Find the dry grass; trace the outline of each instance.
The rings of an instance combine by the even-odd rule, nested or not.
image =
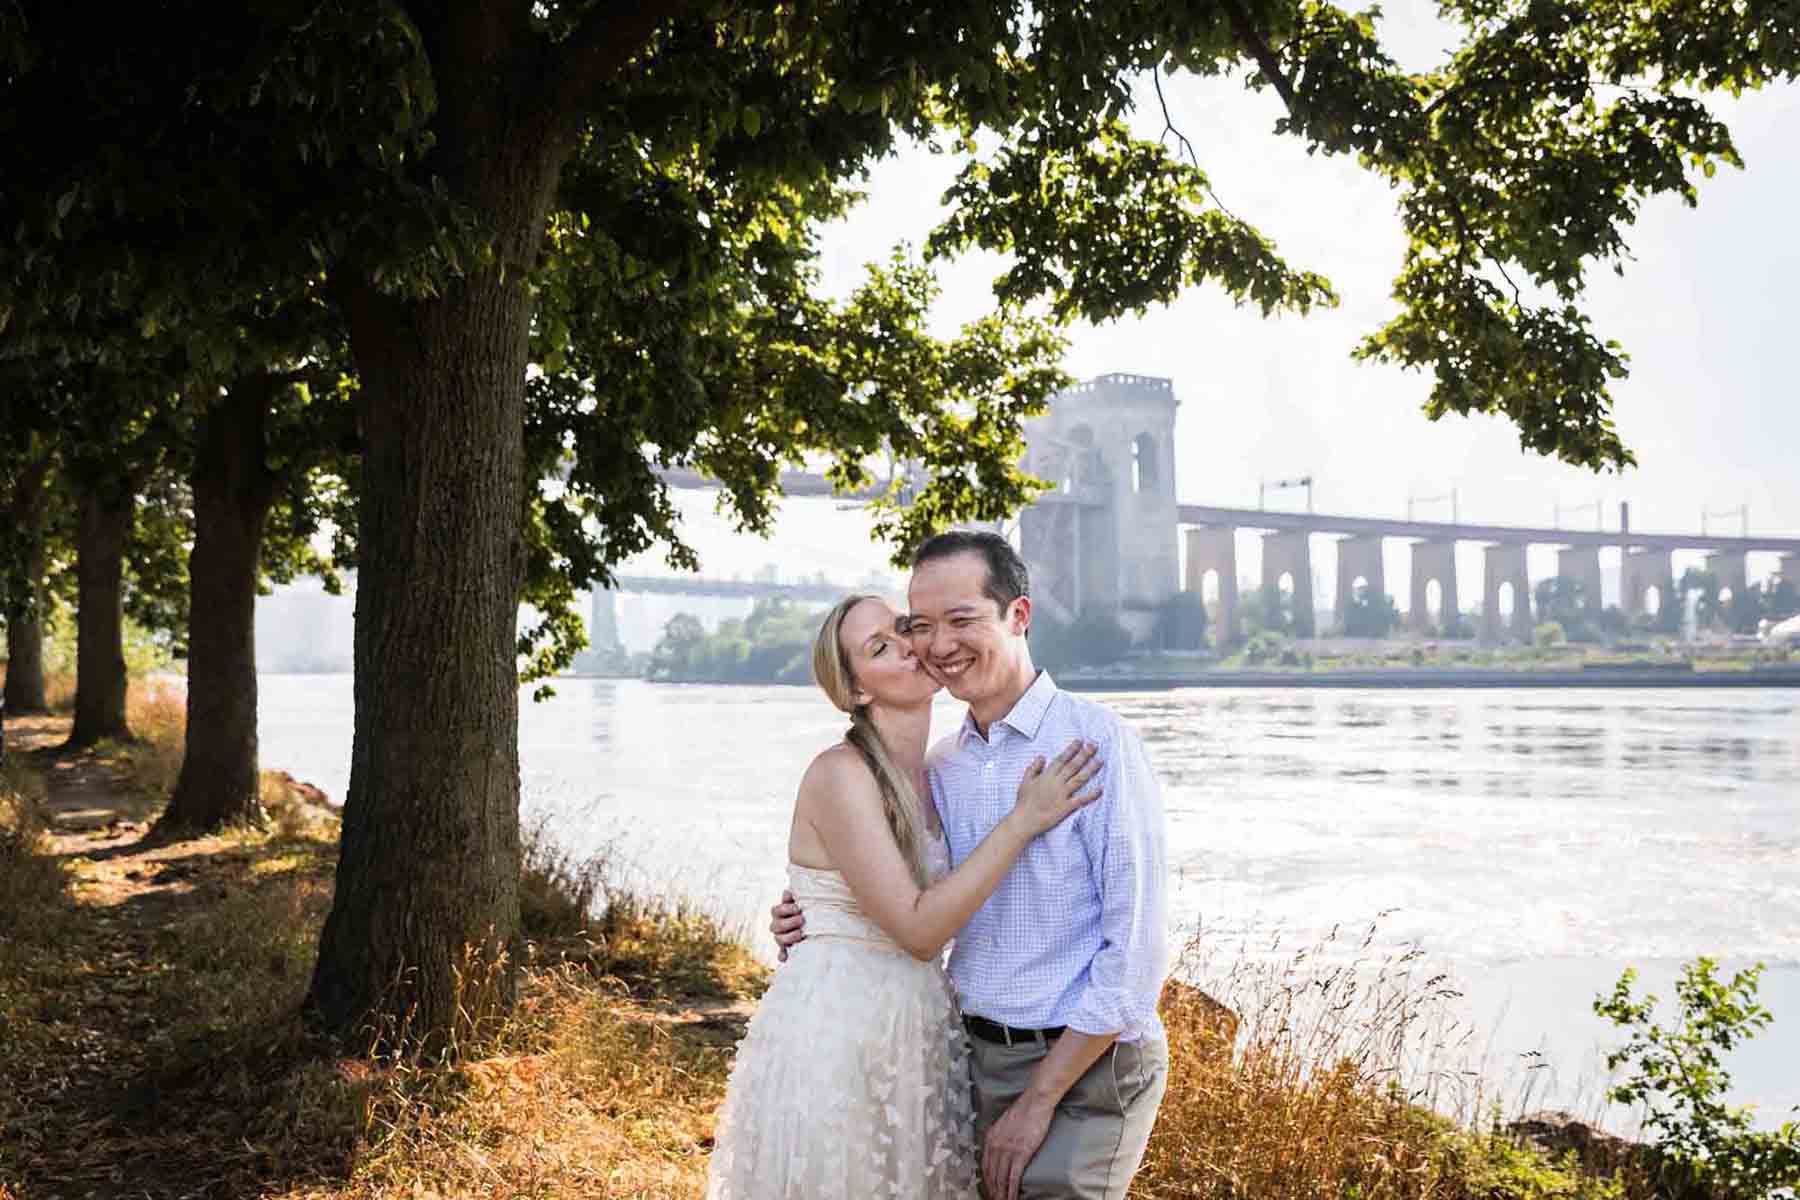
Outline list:
[[[177,687],[160,680],[133,680],[127,699],[127,723],[134,740],[116,746],[109,744],[102,748],[108,753],[117,753],[144,805],[159,806],[168,800],[178,780],[185,750],[186,697]]]
[[[76,692],[76,676],[72,668],[46,666],[45,674],[45,697],[48,710],[54,713],[67,713],[72,711]],[[8,664],[0,659],[0,684],[4,683]],[[6,1193],[0,1188],[0,1200],[5,1200]]]
[[[33,937],[3,939],[20,953],[0,955],[0,1200],[88,1195],[338,1198],[390,1196],[685,1196],[697,1194],[731,1049],[767,972],[715,923],[695,913],[664,911],[605,889],[599,864],[559,860],[567,879],[591,879],[606,909],[586,920],[582,896],[562,896],[545,942],[530,944],[519,1006],[504,1025],[463,1040],[446,1062],[368,1053],[345,1056],[310,1033],[300,1013],[331,891],[336,829],[313,824],[312,803],[280,777],[268,781],[273,826],[147,851],[135,895],[90,886],[86,875],[125,871],[134,858],[76,857],[67,892],[18,793],[38,787],[26,771],[5,792],[5,829],[22,831],[18,861],[44,867]],[[287,807],[299,811],[309,833],[282,835]],[[8,860],[0,888],[24,878]],[[21,910],[9,902],[3,915],[10,931]]]
[[[1642,1179],[1605,1179],[1516,1144],[1500,1129],[1500,1105],[1481,1075],[1467,1066],[1475,1032],[1451,1019],[1447,1002],[1456,995],[1442,975],[1420,974],[1417,951],[1372,958],[1373,928],[1355,945],[1341,945],[1337,936],[1286,957],[1239,955],[1221,968],[1209,943],[1196,937],[1181,956],[1177,974],[1207,981],[1207,988],[1240,1017],[1234,1037],[1221,1031],[1214,1005],[1191,989],[1170,991],[1162,1008],[1171,1050],[1170,1083],[1134,1196],[1216,1198],[1355,1197],[1359,1200],[1489,1200],[1551,1196],[1585,1200],[1630,1200],[1650,1194]],[[1529,1080],[1515,1101],[1514,1116],[1530,1104]]]
[[[39,775],[21,765],[15,753],[0,764],[0,977],[14,958],[28,956],[49,930],[54,929],[67,905],[67,874],[61,863],[44,853],[45,835],[42,808],[45,788]],[[0,1030],[13,1021],[12,993],[0,987]]]

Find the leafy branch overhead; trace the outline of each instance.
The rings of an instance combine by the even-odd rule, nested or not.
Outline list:
[[[117,372],[174,359],[211,379],[261,369],[276,347],[339,344],[344,298],[366,287],[388,304],[427,303],[487,271],[531,291],[527,450],[525,598],[550,616],[520,642],[533,673],[567,660],[580,633],[568,603],[627,558],[661,546],[676,565],[694,565],[658,469],[692,467],[714,476],[744,529],[767,529],[783,468],[828,459],[845,488],[868,488],[874,461],[922,465],[929,487],[878,501],[878,527],[900,554],[936,525],[1012,512],[1036,486],[1017,471],[1020,423],[1060,385],[1061,325],[1111,320],[1208,284],[1266,314],[1337,303],[1327,279],[1287,263],[1254,225],[1213,201],[1193,134],[1166,145],[1131,133],[1133,106],[1168,73],[1237,74],[1280,97],[1285,113],[1271,132],[1356,161],[1392,183],[1409,244],[1395,271],[1395,314],[1356,354],[1433,373],[1427,415],[1501,413],[1531,450],[1597,469],[1633,462],[1613,423],[1611,389],[1627,372],[1627,353],[1595,328],[1581,301],[1593,269],[1625,269],[1627,229],[1648,197],[1669,193],[1694,203],[1698,179],[1739,158],[1703,96],[1793,77],[1800,49],[1794,6],[1774,0],[1446,0],[1439,10],[1458,44],[1431,70],[1404,70],[1385,47],[1377,15],[1309,0],[1200,0],[1028,6],[996,1],[768,6],[716,1],[625,6],[551,2],[508,17],[488,5],[312,4],[304,22],[262,5],[222,14],[195,3],[141,6],[100,27],[62,5],[22,5],[6,19],[0,130],[9,140],[0,297],[6,359],[104,364]],[[869,168],[909,138],[964,159],[921,261],[897,254],[840,303],[820,297],[818,229],[851,210]],[[541,240],[501,231],[502,184],[472,183],[488,165],[449,131],[481,135],[502,118],[516,121],[506,145],[561,147],[553,186],[534,199]],[[1003,255],[992,312],[951,337],[930,333],[931,266],[973,248]],[[300,488],[277,505],[278,527],[305,540],[319,525]],[[332,476],[334,523],[350,528],[344,479]]]

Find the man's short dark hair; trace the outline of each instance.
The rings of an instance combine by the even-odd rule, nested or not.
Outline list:
[[[1029,595],[1029,576],[1026,564],[1007,540],[994,532],[957,529],[940,533],[928,539],[914,552],[912,564],[915,569],[924,563],[970,552],[982,557],[987,569],[982,593],[994,601],[1003,615],[1015,599]]]

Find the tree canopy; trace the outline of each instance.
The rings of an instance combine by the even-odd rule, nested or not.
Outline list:
[[[364,2],[284,0],[250,6],[171,0],[109,11],[21,0],[0,9],[0,358],[124,373],[167,362],[208,386],[281,366],[290,323],[322,319],[349,344],[358,435],[357,729],[336,898],[314,981],[319,1009],[341,1030],[378,1008],[441,1036],[464,1009],[453,988],[462,946],[504,946],[517,930],[517,659],[546,668],[577,647],[566,612],[575,587],[655,544],[689,563],[658,469],[691,466],[715,475],[745,528],[766,527],[783,463],[824,454],[841,484],[866,485],[876,455],[921,463],[925,474],[877,509],[897,552],[948,521],[1002,515],[1038,486],[1018,471],[1022,421],[1061,383],[1059,325],[1111,319],[1204,285],[1268,312],[1333,303],[1333,289],[1212,198],[1192,134],[1169,145],[1132,135],[1127,120],[1140,80],[1179,71],[1238,74],[1283,100],[1274,134],[1356,160],[1392,185],[1409,242],[1395,275],[1396,315],[1362,341],[1358,354],[1433,374],[1427,414],[1504,414],[1528,449],[1596,469],[1632,463],[1612,423],[1610,389],[1628,363],[1582,308],[1587,277],[1628,263],[1627,227],[1649,196],[1696,197],[1697,180],[1738,156],[1704,96],[1794,76],[1800,16],[1787,0],[1442,0],[1458,42],[1438,65],[1408,71],[1385,49],[1377,17],[1314,0],[1152,0],[1029,6],[1008,0],[846,0],[758,7],[729,0]],[[965,164],[920,260],[899,256],[841,304],[820,298],[817,229],[852,204],[863,172],[905,138],[928,142]],[[992,313],[949,339],[927,332],[932,264],[975,246],[1004,256]],[[512,624],[523,599],[549,614],[521,648]]]

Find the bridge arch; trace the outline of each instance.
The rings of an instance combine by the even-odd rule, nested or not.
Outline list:
[[[1443,606],[1444,589],[1440,580],[1434,577],[1427,581],[1425,589],[1426,615],[1432,625],[1441,627],[1443,623]]]
[[[1515,590],[1511,581],[1504,581],[1499,585],[1497,604],[1499,615],[1503,621],[1509,622],[1514,614],[1516,606]]]

